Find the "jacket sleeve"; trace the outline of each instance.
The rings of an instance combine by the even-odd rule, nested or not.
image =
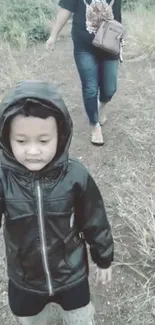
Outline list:
[[[101,268],[108,268],[113,260],[114,250],[114,246],[112,234],[110,225],[108,221],[103,201],[101,194],[95,182],[89,173],[86,178],[86,184],[80,199],[78,203],[78,220],[80,228],[84,235],[86,241],[90,246],[90,251],[93,262],[97,264]]]

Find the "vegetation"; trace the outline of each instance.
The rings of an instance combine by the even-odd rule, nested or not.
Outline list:
[[[0,22],[0,38],[6,41],[15,46],[19,45],[21,41],[26,42],[29,46],[29,44],[44,40],[47,38],[49,31],[50,21],[54,13],[56,5],[56,0],[24,0],[26,1],[20,0],[0,0],[1,9]]]

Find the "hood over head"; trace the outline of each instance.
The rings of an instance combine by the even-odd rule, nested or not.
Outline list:
[[[3,152],[3,156],[5,157],[6,163],[10,165],[15,168],[25,168],[18,163],[14,157],[12,153],[8,148],[7,143],[9,138],[9,134],[6,135],[5,128],[9,120],[19,113],[21,108],[28,102],[36,103],[44,109],[44,105],[51,111],[51,115],[55,117],[57,121],[58,129],[58,146],[56,156],[50,164],[52,168],[63,164],[68,158],[68,152],[72,136],[72,132],[73,126],[72,121],[66,106],[63,100],[59,94],[56,88],[53,84],[46,82],[37,80],[33,81],[26,80],[21,82],[3,98],[0,104],[0,146]],[[44,169],[47,167],[45,165]]]

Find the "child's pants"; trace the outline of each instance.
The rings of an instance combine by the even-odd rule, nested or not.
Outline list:
[[[48,303],[45,307],[38,315],[30,317],[20,317],[18,318],[19,324],[24,325],[55,325],[59,323],[65,325],[94,325],[94,309],[91,303],[90,303],[86,306],[81,308],[69,311],[67,311],[63,310],[60,306],[52,303]]]

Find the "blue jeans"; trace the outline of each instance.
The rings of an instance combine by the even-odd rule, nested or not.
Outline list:
[[[96,53],[92,51],[88,51],[84,49],[78,49],[74,48],[74,55],[75,61],[81,81],[82,87],[83,98],[85,109],[89,119],[90,124],[94,125],[99,122],[98,105],[98,97],[101,102],[105,103],[109,102],[115,93],[117,88],[117,79],[119,60],[108,60],[102,57],[102,58]]]

